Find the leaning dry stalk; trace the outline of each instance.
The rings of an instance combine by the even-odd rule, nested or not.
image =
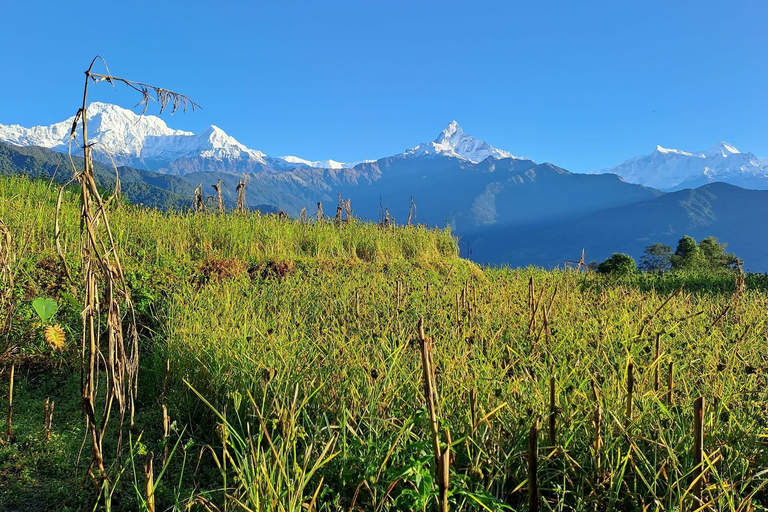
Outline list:
[[[324,216],[323,211],[322,202],[318,202],[317,205],[317,209],[316,218],[318,222],[322,222],[324,220]]]
[[[414,221],[416,217],[416,212],[417,208],[412,195],[410,198],[410,205],[408,219],[408,225],[411,225],[412,221]]]
[[[120,418],[120,432],[117,449],[119,455],[121,447],[123,421],[127,410],[130,415],[130,425],[134,424],[134,405],[137,389],[138,355],[138,336],[134,311],[119,255],[112,233],[104,202],[96,185],[93,168],[92,149],[88,139],[87,122],[87,97],[90,82],[106,81],[113,85],[120,82],[142,93],[142,104],[147,105],[153,92],[162,110],[171,103],[174,111],[181,106],[185,109],[188,104],[195,108],[196,104],[186,97],[163,89],[105,74],[99,74],[92,71],[97,60],[102,59],[96,56],[86,72],[82,105],[75,116],[70,134],[70,140],[75,139],[78,123],[82,124],[83,169],[74,173],[81,187],[81,240],[84,286],[83,335],[81,345],[82,375],[81,384],[83,406],[93,449],[93,456],[90,467],[97,466],[100,478],[106,478],[102,442],[111,415],[113,403],[117,402]],[[100,422],[96,421],[97,385],[96,373],[103,366],[107,376]],[[129,323],[126,334],[123,327],[123,306]],[[102,338],[106,341],[106,355],[102,351]],[[106,337],[101,331],[102,325],[106,325]],[[106,306],[106,322],[101,316]]]
[[[430,423],[430,434],[435,460],[435,472],[439,490],[438,503],[440,512],[448,512],[448,496],[450,461],[450,433],[447,431],[447,445],[445,451],[441,450],[440,445],[436,407],[437,399],[432,351],[432,341],[425,334],[423,317],[418,321],[419,343],[422,360],[424,391]]]

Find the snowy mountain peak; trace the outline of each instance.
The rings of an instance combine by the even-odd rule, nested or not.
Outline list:
[[[498,149],[483,141],[466,134],[457,121],[453,120],[438,136],[433,142],[425,142],[406,151],[402,156],[407,157],[424,157],[444,156],[469,161],[473,163],[478,163],[489,157],[498,159],[509,158],[519,158],[506,151]]]
[[[734,154],[742,154],[739,150],[732,145],[726,142],[721,141],[708,149],[708,150],[702,153],[707,156],[718,156],[727,157]]]
[[[663,155],[674,154],[681,155],[690,156],[693,154],[691,153],[675,149],[662,147],[661,145],[656,145],[655,152]]]
[[[702,152],[689,152],[657,146],[652,154],[629,159],[612,168],[593,171],[590,174],[617,174],[629,183],[639,184],[667,191],[685,188],[691,188],[715,181],[720,181],[747,188],[768,189],[768,164],[750,153],[742,153],[731,144],[725,142],[721,142]]]
[[[440,143],[447,139],[453,138],[455,136],[460,136],[464,134],[463,129],[456,120],[452,120],[449,124],[441,133],[435,141],[436,143]]]

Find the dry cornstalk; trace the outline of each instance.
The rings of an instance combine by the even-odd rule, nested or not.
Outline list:
[[[450,433],[446,431],[447,442],[445,450],[441,450],[438,426],[438,420],[436,408],[437,398],[432,351],[432,340],[425,335],[423,318],[420,318],[418,323],[419,343],[422,360],[424,391],[430,423],[430,435],[435,461],[435,474],[438,485],[438,507],[441,512],[448,512],[448,496],[451,442]]]
[[[538,444],[539,420],[536,418],[529,432],[528,443],[528,472],[529,494],[529,512],[538,512],[540,507],[539,493],[537,476],[538,470]]]
[[[626,384],[627,388],[626,407],[625,427],[629,426],[632,420],[633,404],[634,382],[634,364],[630,361],[627,368],[627,380]]]
[[[134,404],[137,390],[138,354],[138,335],[134,310],[105,206],[95,181],[93,166],[92,145],[88,140],[87,109],[88,90],[90,82],[122,83],[141,93],[145,111],[151,98],[159,103],[161,112],[170,104],[173,111],[181,107],[185,110],[189,104],[193,109],[198,106],[185,96],[157,87],[111,75],[94,73],[93,68],[98,60],[105,61],[97,56],[86,71],[82,105],[75,115],[70,133],[70,142],[75,140],[78,127],[82,123],[83,169],[74,171],[81,190],[81,240],[84,287],[83,333],[81,345],[82,375],[81,382],[82,400],[93,451],[89,472],[95,464],[100,478],[106,478],[102,441],[111,415],[113,403],[117,403],[120,416],[120,425],[117,452],[121,451],[122,429],[126,411],[130,416],[130,424],[134,425]],[[101,419],[97,422],[95,410],[97,406],[97,373],[103,365],[106,376]],[[102,326],[106,326],[106,337],[102,331]],[[106,354],[101,351],[104,344],[106,349]],[[106,312],[106,321],[101,317]]]
[[[703,440],[704,436],[703,431],[704,401],[704,397],[698,397],[694,402],[694,445],[693,449],[694,461],[694,468],[692,473],[693,483],[692,493],[696,501],[695,506],[698,508],[702,503],[703,465],[702,467],[703,457]]]
[[[153,467],[154,452],[148,452],[145,465],[146,490],[147,500],[146,498],[148,512],[155,512],[154,480]]]
[[[9,439],[12,437],[12,430],[13,402],[14,381],[15,373],[15,363],[12,361],[11,365],[9,381],[8,408],[7,431],[7,435]]]
[[[556,416],[557,412],[556,401],[556,379],[554,375],[550,379],[550,393],[549,416],[549,443],[551,447],[556,446]]]

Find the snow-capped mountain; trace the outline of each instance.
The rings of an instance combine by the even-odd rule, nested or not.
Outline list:
[[[693,188],[713,182],[723,182],[750,189],[768,189],[768,162],[750,153],[742,153],[732,145],[725,142],[721,142],[704,151],[690,152],[657,146],[653,153],[629,159],[612,168],[591,171],[591,174],[617,174],[629,183],[640,184],[662,190],[669,191]]]
[[[172,174],[184,174],[201,171],[210,171],[240,173],[247,172],[282,172],[294,169],[338,169],[352,168],[359,164],[373,163],[375,159],[346,163],[330,159],[313,161],[295,156],[272,157],[257,149],[250,149],[216,126],[210,126],[199,134],[170,128],[163,119],[152,115],[139,115],[130,110],[109,103],[93,102],[88,107],[88,132],[95,159],[108,163],[112,160],[117,164]],[[420,144],[395,157],[408,158],[431,158],[438,156],[453,158],[477,164],[490,156],[496,159],[515,158],[511,153],[496,148],[465,133],[457,121],[452,121],[434,141]],[[28,128],[17,125],[0,125],[0,141],[19,146],[39,146],[66,153],[70,143],[69,137],[74,116],[53,125]],[[79,153],[80,132],[78,129],[72,142],[73,153]]]
[[[162,118],[150,115],[141,116],[130,110],[106,103],[94,102],[88,106],[88,124],[89,142],[93,143],[94,158],[106,163],[110,162],[110,155],[116,164],[177,174],[198,171],[210,171],[250,172],[262,170],[277,171],[299,167],[314,167],[343,168],[345,164],[331,160],[314,162],[295,157],[270,157],[261,151],[248,148],[216,126],[210,126],[198,134],[187,131],[170,129]],[[0,141],[19,146],[39,146],[64,152],[68,151],[70,130],[75,116],[53,125],[28,128],[17,125],[0,125]],[[81,135],[78,129],[73,142],[73,153],[80,153],[79,144]]]
[[[506,151],[498,149],[485,142],[465,133],[457,121],[453,120],[439,135],[434,141],[420,144],[406,151],[402,156],[407,157],[427,157],[442,156],[456,158],[474,163],[478,163],[491,156],[497,159],[509,158],[528,159],[523,157],[517,157]]]

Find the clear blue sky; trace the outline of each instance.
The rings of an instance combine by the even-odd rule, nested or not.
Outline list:
[[[760,156],[768,156],[768,1],[606,1],[520,2],[395,0],[231,2],[196,1],[69,2],[57,1],[6,2],[0,10],[0,124],[48,124],[65,119],[78,109],[84,71],[96,53],[105,57],[113,74],[152,83],[187,94],[204,107],[202,111],[165,117],[171,127],[196,131],[214,123],[246,145],[273,155],[292,154],[311,159],[331,158],[346,161],[386,156],[433,138],[454,117],[471,134],[505,150],[579,171],[611,166],[628,157],[651,152],[656,145],[692,150],[704,149],[723,139]],[[90,98],[133,106],[136,96],[99,83]]]

